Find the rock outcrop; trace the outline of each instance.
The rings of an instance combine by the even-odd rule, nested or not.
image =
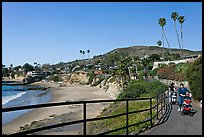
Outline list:
[[[79,71],[77,72],[75,72],[69,75],[65,78],[65,82],[68,84],[77,84],[86,85],[88,82],[87,72]]]

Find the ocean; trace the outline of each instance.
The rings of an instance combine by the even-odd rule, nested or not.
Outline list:
[[[19,106],[32,105],[45,103],[49,102],[52,98],[52,96],[50,92],[43,90],[27,90],[31,87],[34,87],[32,86],[24,85],[16,86],[12,86],[4,85],[3,81],[2,84],[2,108],[5,107],[12,107]],[[12,121],[13,120],[26,113],[34,109],[26,109],[28,110],[23,110],[8,112],[2,112],[2,125]]]

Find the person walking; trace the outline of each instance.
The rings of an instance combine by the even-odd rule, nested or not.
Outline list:
[[[181,83],[179,88],[178,89],[178,111],[182,111],[182,106],[184,99],[185,96],[187,92],[190,93],[190,92],[186,87],[185,88],[183,83],[182,83]]]
[[[172,98],[171,98],[173,93],[177,91],[176,90],[174,86],[174,83],[172,82],[169,87],[169,103],[171,103]]]

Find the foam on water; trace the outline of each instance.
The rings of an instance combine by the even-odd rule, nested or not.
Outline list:
[[[3,96],[2,99],[2,105],[4,105],[10,101],[22,96],[22,95],[26,93],[27,92],[19,92],[21,93],[17,93],[16,95],[7,96]]]

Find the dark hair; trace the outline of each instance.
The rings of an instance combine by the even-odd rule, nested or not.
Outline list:
[[[184,86],[183,82],[182,84],[181,82],[180,87],[181,85]]]

